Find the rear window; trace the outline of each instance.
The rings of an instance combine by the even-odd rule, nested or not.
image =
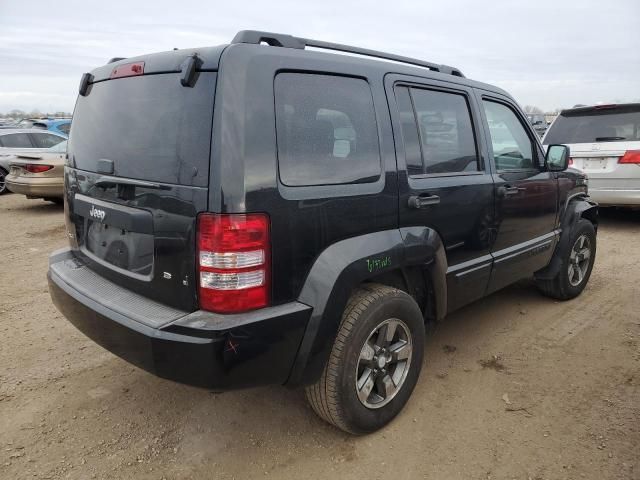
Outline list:
[[[618,141],[640,141],[640,105],[631,105],[633,106],[605,107],[580,111],[574,111],[564,112],[557,118],[548,131],[544,139],[544,144],[567,144],[601,142]]]
[[[94,83],[86,96],[79,96],[74,113],[73,129],[68,148],[70,161],[80,170],[95,171],[98,160],[105,159],[114,161],[114,169],[117,176],[184,185],[203,186],[208,185],[208,177],[214,93],[216,74],[212,72],[202,72],[193,88],[181,86],[178,74],[163,74],[132,77]]]
[[[328,185],[373,182],[379,179],[381,172],[381,165],[376,121],[370,87],[366,81],[357,78],[310,74],[282,73],[275,78],[275,95],[279,172],[282,183],[288,186]]]
[[[11,134],[0,136],[0,146],[8,148],[34,148],[30,140],[28,135],[25,133],[14,133],[16,134]]]
[[[55,135],[44,133],[30,133],[31,137],[34,143],[37,148],[50,148],[66,140],[63,137]]]

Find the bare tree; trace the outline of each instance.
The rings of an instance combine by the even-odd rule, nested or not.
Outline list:
[[[527,104],[524,108],[525,113],[530,114],[543,114],[544,112],[542,109],[536,106],[528,105]]]

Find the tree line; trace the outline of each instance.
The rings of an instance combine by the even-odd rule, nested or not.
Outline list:
[[[58,111],[54,112],[43,112],[39,110],[33,110],[28,112],[18,109],[13,109],[8,112],[0,113],[0,118],[12,118],[16,119],[25,118],[64,117],[70,117],[73,115],[69,112]]]

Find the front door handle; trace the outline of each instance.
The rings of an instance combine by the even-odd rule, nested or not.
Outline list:
[[[428,206],[435,205],[440,203],[440,197],[436,195],[414,195],[409,197],[408,202],[409,208],[413,208],[418,209],[424,208]]]
[[[525,188],[517,187],[505,186],[502,186],[498,187],[497,192],[498,197],[503,197],[516,195],[520,192],[525,190]]]

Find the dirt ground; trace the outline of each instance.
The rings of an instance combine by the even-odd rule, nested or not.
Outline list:
[[[640,213],[605,212],[601,221],[597,259],[591,280],[582,297],[564,304],[541,297],[529,282],[522,282],[453,314],[429,335],[424,367],[414,394],[402,414],[386,429],[363,438],[346,435],[316,419],[300,391],[274,387],[216,394],[162,380],[131,366],[91,342],[67,323],[51,304],[46,285],[47,255],[65,244],[62,208],[40,200],[29,200],[17,195],[0,196],[0,479],[52,478],[229,479],[462,479],[640,479]]]

